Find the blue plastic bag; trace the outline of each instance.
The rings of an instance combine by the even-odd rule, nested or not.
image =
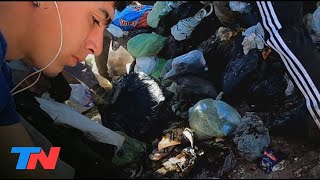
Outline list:
[[[149,27],[147,23],[147,16],[150,11],[151,11],[153,6],[147,5],[128,5],[124,10],[120,12],[116,11],[115,14],[114,20],[112,22],[114,25],[119,27],[123,30],[126,31],[130,31],[134,29],[141,29]]]
[[[173,59],[172,64],[172,69],[168,72],[165,74],[164,78],[167,79],[175,79],[176,77],[190,73],[200,72],[200,71],[208,69],[206,67],[206,60],[204,59],[203,52],[199,50],[194,50],[187,53],[177,57]]]
[[[243,14],[246,13],[250,13],[252,8],[251,9],[250,3],[243,2],[239,1],[231,1],[229,2],[229,6],[232,12],[233,11],[237,11]]]
[[[316,34],[316,35],[320,36],[320,5],[315,11],[313,14],[312,25],[313,25],[313,29]]]

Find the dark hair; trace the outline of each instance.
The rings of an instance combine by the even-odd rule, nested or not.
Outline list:
[[[114,5],[116,10],[120,11],[120,13],[123,9],[127,8],[125,7],[129,5],[133,2],[131,1],[115,1],[115,5]]]

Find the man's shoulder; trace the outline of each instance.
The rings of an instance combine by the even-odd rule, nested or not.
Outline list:
[[[17,112],[16,111],[14,101],[10,91],[12,85],[11,78],[11,73],[10,69],[5,62],[0,59],[0,126],[3,126],[15,124],[19,122],[20,122],[20,118]]]
[[[0,126],[2,126],[14,124],[21,121],[18,114],[15,109],[15,105],[6,80],[2,72],[0,70],[0,100],[1,98],[0,105]]]
[[[14,124],[20,122],[20,118],[17,112],[16,111],[15,106],[12,95],[11,96],[10,90],[12,87],[12,76],[10,68],[8,66],[5,61],[4,61],[7,49],[7,44],[4,37],[2,33],[0,31],[0,126],[4,126]]]

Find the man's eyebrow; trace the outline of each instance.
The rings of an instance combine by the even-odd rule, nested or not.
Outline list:
[[[104,9],[103,8],[99,8],[100,11],[104,14],[106,22],[105,20],[105,22],[104,26],[108,26],[111,22],[112,21],[110,16],[108,12]]]
[[[104,14],[105,18],[106,19],[110,18],[110,17],[109,13],[104,9],[100,8],[98,9]]]

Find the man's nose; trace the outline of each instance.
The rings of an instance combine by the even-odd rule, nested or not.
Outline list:
[[[90,32],[86,40],[85,45],[85,49],[88,50],[90,54],[93,54],[97,56],[101,54],[103,46],[103,35],[104,29],[100,28],[98,28]]]

